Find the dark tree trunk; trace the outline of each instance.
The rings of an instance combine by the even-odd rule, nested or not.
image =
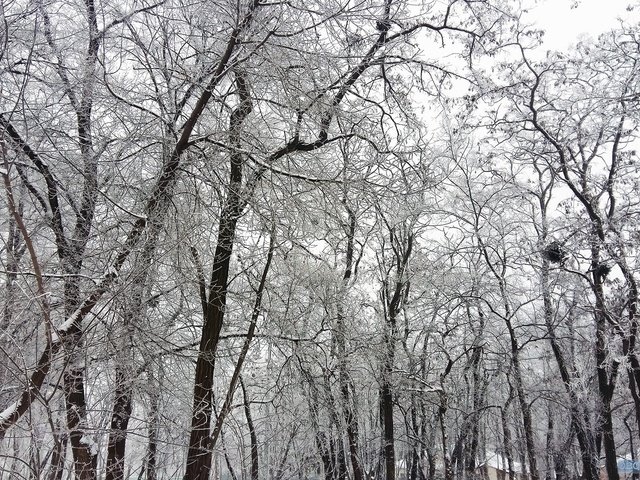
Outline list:
[[[105,480],[124,480],[125,455],[128,424],[132,411],[132,392],[130,375],[125,367],[116,366],[116,385],[108,443]]]
[[[71,363],[64,375],[63,383],[66,405],[67,426],[69,431],[69,438],[73,454],[75,476],[76,480],[97,480],[97,452],[92,439],[86,436],[86,428],[84,424],[86,417],[86,400],[84,388],[84,366],[80,364],[79,352],[73,350],[82,350],[80,337],[73,337],[74,343],[68,342],[67,346],[72,350],[67,357],[71,359]]]
[[[354,241],[356,225],[356,218],[354,212],[347,206],[346,200],[342,200],[348,213],[349,222],[347,228],[347,245],[345,261],[345,266],[337,309],[336,341],[339,370],[339,376],[342,410],[346,426],[349,454],[354,476],[352,480],[363,480],[363,473],[360,461],[358,442],[358,420],[354,412],[355,406],[350,394],[352,388],[352,384],[347,365],[346,342],[346,330],[344,309],[348,285],[353,273]]]
[[[233,241],[238,216],[227,207],[221,220],[210,288],[210,296],[206,304],[206,310],[195,374],[193,411],[186,470],[184,480],[208,480],[212,456],[210,441],[210,426],[212,415],[212,393],[215,356],[224,317],[224,308],[226,304],[227,284]]]
[[[543,256],[541,272],[541,283],[544,311],[544,319],[548,337],[565,390],[569,398],[569,410],[571,415],[572,431],[575,430],[580,450],[584,476],[585,480],[595,480],[599,479],[598,470],[598,458],[595,451],[595,436],[588,417],[584,404],[579,398],[575,391],[574,386],[577,374],[575,369],[571,368],[556,334],[556,330],[553,321],[554,316],[549,277],[550,271],[550,262]],[[547,204],[544,196],[550,191],[550,185],[543,189],[543,193],[538,198],[542,223],[539,241],[543,245],[547,244]],[[566,468],[566,463],[559,465],[561,469]],[[556,460],[556,472],[558,469]],[[542,177],[542,172],[538,174]]]
[[[159,421],[159,391],[152,391],[151,393],[150,402],[148,436],[148,442],[147,453],[145,461],[146,479],[149,480],[157,480],[157,473],[156,469],[157,461],[158,437]],[[160,390],[159,385],[157,390]]]
[[[201,297],[204,313],[204,323],[199,348],[199,354],[196,364],[193,400],[193,410],[189,443],[184,480],[208,480],[212,457],[210,429],[212,414],[212,393],[215,357],[224,318],[230,265],[237,223],[245,205],[242,199],[242,167],[243,159],[238,150],[231,154],[230,181],[227,191],[227,197],[221,214],[210,282],[207,295],[201,286]],[[240,99],[238,107],[232,112],[230,122],[230,132],[231,142],[239,148],[241,144],[241,125],[253,109],[247,86],[242,75],[235,75]]]
[[[382,383],[380,393],[380,405],[381,421],[383,429],[383,452],[385,467],[385,480],[395,480],[395,451],[394,428],[393,407],[392,376],[395,353],[395,349],[393,335],[386,339],[387,347],[386,356],[382,371]]]
[[[383,280],[383,287],[381,295],[384,308],[385,334],[384,340],[385,348],[381,375],[380,398],[380,411],[383,434],[383,452],[386,480],[395,480],[396,459],[395,454],[394,421],[393,371],[395,363],[396,345],[398,334],[397,320],[408,294],[409,284],[406,273],[413,246],[413,233],[404,231],[399,233],[396,228],[388,225],[391,247],[394,252],[393,261]],[[395,271],[395,278],[391,278],[391,271]]]
[[[482,339],[484,331],[484,315],[480,311],[479,318],[480,322],[477,343],[472,349],[471,357],[470,361],[472,369],[473,387],[473,409],[469,419],[470,433],[462,432],[465,437],[465,470],[467,479],[474,479],[477,475],[477,470],[476,461],[478,454],[479,445],[481,412],[485,404],[486,389],[488,383],[482,370],[483,366],[482,362],[483,354]],[[467,317],[471,320],[470,310]]]
[[[513,378],[515,385],[515,393],[519,405],[522,418],[523,435],[525,442],[526,458],[528,462],[530,472],[531,480],[539,480],[536,453],[533,434],[533,424],[530,405],[528,403],[524,389],[522,374],[522,368],[520,364],[520,348],[514,327],[511,321],[511,310],[509,305],[506,300],[506,291],[503,279],[499,279],[501,292],[505,303],[505,321],[509,334],[511,350],[511,358],[513,369]],[[523,471],[527,463],[524,457],[522,463]]]
[[[413,395],[411,399],[410,416],[410,429],[411,427],[409,438],[413,437],[414,440],[410,443],[409,461],[408,480],[418,480],[420,459],[418,448],[419,429],[416,400],[418,400]]]
[[[504,473],[504,460],[506,460],[509,480],[515,480],[514,461],[513,463],[512,443],[511,432],[509,426],[508,413],[509,407],[513,399],[513,392],[510,388],[510,395],[501,412],[501,422],[503,437],[503,455],[498,457],[498,464]]]
[[[353,470],[354,480],[364,480],[363,470],[360,462],[359,443],[359,432],[358,421],[353,412],[354,408],[349,392],[350,390],[348,383],[343,380],[343,384],[341,386],[341,391],[344,410],[343,409],[346,424],[350,458]]]
[[[614,361],[610,374],[607,361],[608,353],[606,344],[607,332],[607,325],[603,286],[604,277],[599,272],[600,259],[599,246],[592,246],[592,262],[593,282],[592,286],[596,299],[595,311],[596,331],[596,338],[595,351],[598,386],[600,397],[600,431],[604,448],[608,480],[619,480],[615,442],[611,407],[611,403],[614,391],[619,363]]]
[[[449,441],[446,423],[446,416],[448,409],[448,396],[445,390],[445,380],[450,372],[454,362],[448,358],[448,363],[440,377],[439,405],[438,408],[438,417],[442,447],[443,457],[444,479],[447,480],[453,480],[454,475],[451,457],[448,452],[449,446]]]
[[[259,462],[258,441],[255,426],[251,414],[250,403],[245,385],[241,377],[240,379],[240,384],[243,395],[243,406],[246,420],[250,435],[251,465],[251,480],[259,480]]]

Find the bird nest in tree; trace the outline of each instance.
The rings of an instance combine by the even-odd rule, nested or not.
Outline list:
[[[546,246],[542,251],[542,256],[550,262],[552,263],[563,264],[568,257],[567,253],[563,246],[557,241],[553,241]]]

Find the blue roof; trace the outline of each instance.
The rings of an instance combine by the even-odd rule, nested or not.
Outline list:
[[[640,460],[634,461],[630,459],[619,459],[617,463],[619,473],[640,473]]]

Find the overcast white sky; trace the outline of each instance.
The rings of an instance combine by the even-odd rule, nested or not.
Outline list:
[[[618,19],[621,18],[628,22],[640,20],[640,2],[628,0],[540,0],[537,6],[532,8],[527,18],[546,31],[543,48],[548,50],[555,49],[565,49],[579,40],[581,36],[591,36],[595,38],[601,33],[618,24]],[[627,11],[627,6],[633,3],[637,7],[632,11]]]

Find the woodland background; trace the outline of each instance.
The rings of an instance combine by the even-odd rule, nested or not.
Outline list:
[[[542,33],[524,21],[524,5],[512,1],[280,0],[3,0],[0,5],[1,286],[0,303],[0,477],[16,479],[192,479],[457,480],[485,479],[498,458],[502,480],[620,479],[619,459],[637,460],[640,437],[640,374],[638,328],[640,210],[637,129],[639,117],[640,39],[638,25],[625,23],[566,52],[539,52]]]

